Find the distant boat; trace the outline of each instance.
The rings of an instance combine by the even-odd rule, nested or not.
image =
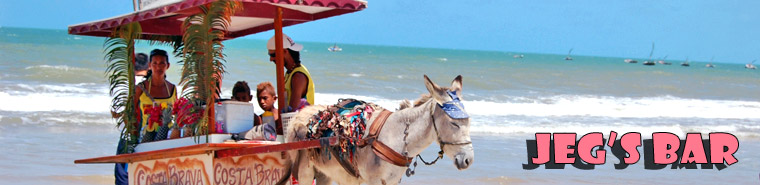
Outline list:
[[[334,46],[328,48],[328,51],[334,52],[338,52],[342,51],[342,48],[338,47],[336,42],[334,45]]]
[[[671,65],[671,63],[669,62],[665,62],[665,58],[666,60],[668,56],[665,56],[663,59],[658,61],[659,64],[667,65]]]
[[[687,67],[691,66],[690,65],[688,61],[688,57],[687,57],[685,62],[683,62],[682,61],[681,66]]]
[[[710,61],[710,63],[706,64],[705,67],[712,68],[714,68],[714,65],[712,64],[714,57],[712,57]]]
[[[655,65],[655,63],[656,62],[652,61],[652,57],[655,46],[654,41],[652,44],[652,50],[651,48],[649,59],[643,62],[643,65]]]
[[[745,64],[745,68],[750,69],[757,69],[755,68],[757,67],[752,64],[757,60],[753,60],[751,63],[747,64]]]
[[[524,58],[524,55],[520,54],[515,54],[517,55],[513,55],[513,58],[520,58],[518,59]]]
[[[568,53],[565,59],[566,60],[572,60],[574,59],[570,56],[570,52],[571,53],[573,49],[571,48]]]
[[[624,62],[627,63],[636,63],[639,61],[630,59],[625,59]]]

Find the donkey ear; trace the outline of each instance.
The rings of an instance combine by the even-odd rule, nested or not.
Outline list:
[[[437,85],[430,80],[427,75],[424,75],[426,87],[433,98],[433,99],[439,103],[442,103],[447,101],[445,97],[445,91],[442,89]]]
[[[459,75],[452,81],[451,90],[451,91],[455,91],[458,97],[459,96],[461,99],[462,93],[461,95],[462,85],[462,77],[463,76]]]

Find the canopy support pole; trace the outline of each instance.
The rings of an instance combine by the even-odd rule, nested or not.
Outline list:
[[[287,110],[287,106],[285,101],[287,98],[285,94],[285,90],[284,67],[284,59],[283,42],[282,44],[283,36],[283,24],[282,20],[283,16],[283,12],[282,8],[278,6],[275,13],[274,25],[275,37],[276,68],[276,76],[278,103],[278,111],[274,114],[278,114],[279,118],[276,123],[276,131],[277,135],[283,135],[282,123],[280,114],[283,110]]]

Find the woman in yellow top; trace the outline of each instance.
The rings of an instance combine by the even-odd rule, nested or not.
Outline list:
[[[288,105],[287,109],[280,109],[284,112],[293,112],[302,108],[307,105],[314,105],[314,83],[308,71],[305,66],[301,65],[300,56],[299,52],[303,49],[303,45],[295,43],[291,38],[284,34],[282,40],[284,51],[284,65],[286,69],[285,87],[286,95],[286,101]],[[276,58],[275,51],[275,38],[271,37],[267,43],[267,47],[269,51],[270,61],[275,62]]]
[[[167,52],[160,49],[154,49],[150,54],[149,72],[146,76],[147,79],[137,85],[136,92],[137,99],[135,100],[136,108],[141,119],[141,124],[136,128],[141,128],[141,137],[140,141],[145,142],[156,141],[166,139],[168,134],[168,125],[164,124],[161,125],[149,122],[149,115],[145,114],[145,110],[157,106],[162,106],[162,108],[171,107],[177,98],[175,85],[166,80],[166,72],[170,66]]]

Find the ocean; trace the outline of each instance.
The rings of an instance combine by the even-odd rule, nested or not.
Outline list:
[[[356,98],[375,103],[394,110],[403,99],[415,100],[426,91],[423,81],[423,73],[440,85],[447,87],[456,75],[463,75],[463,100],[467,111],[471,116],[471,132],[476,156],[473,165],[465,171],[457,171],[451,159],[445,158],[435,166],[418,166],[416,176],[402,178],[402,184],[618,184],[710,184],[723,183],[755,184],[760,181],[760,93],[760,71],[744,69],[743,64],[715,63],[715,68],[705,68],[706,62],[692,61],[690,67],[680,67],[681,60],[668,60],[675,65],[648,66],[624,63],[621,57],[573,56],[574,60],[566,61],[563,55],[498,51],[482,51],[342,44],[343,52],[330,52],[326,49],[335,43],[302,42],[306,49],[301,53],[302,62],[311,72],[316,88],[316,104],[334,104],[340,98]],[[0,33],[0,143],[5,143],[0,149],[0,179],[7,184],[107,184],[112,182],[113,164],[74,164],[73,160],[114,154],[119,133],[108,112],[110,101],[103,57],[103,38],[70,35],[64,30],[53,30],[1,27]],[[679,169],[645,170],[643,164],[634,164],[623,170],[615,170],[613,164],[619,161],[609,154],[606,164],[597,166],[595,170],[581,170],[568,166],[562,170],[543,169],[523,170],[521,165],[527,162],[526,140],[534,139],[535,132],[574,132],[579,134],[611,131],[619,133],[638,132],[645,138],[656,132],[671,132],[683,138],[688,132],[729,132],[739,139],[740,147],[735,156],[740,161],[724,169]],[[269,61],[264,40],[236,39],[225,42],[227,72],[222,85],[223,97],[229,97],[234,82],[244,80],[252,86],[265,81],[275,82],[274,64]],[[172,57],[167,80],[178,84],[180,67]],[[153,46],[141,41],[136,51],[147,53],[156,47],[171,51],[169,46]],[[422,154],[429,158],[434,156],[438,148],[434,143]],[[522,54],[524,58],[512,57]]]

